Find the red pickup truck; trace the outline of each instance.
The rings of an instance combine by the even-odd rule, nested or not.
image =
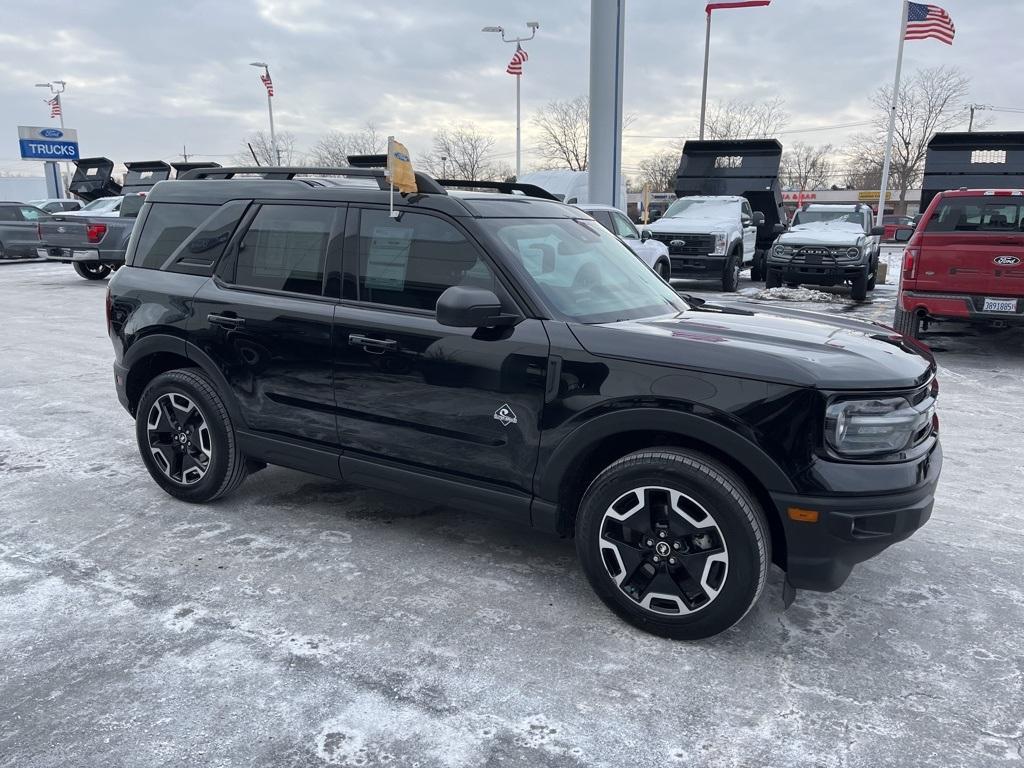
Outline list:
[[[1024,189],[960,189],[937,193],[913,233],[897,232],[897,240],[907,241],[893,327],[905,335],[917,338],[935,322],[958,321],[995,327],[1024,323]]]

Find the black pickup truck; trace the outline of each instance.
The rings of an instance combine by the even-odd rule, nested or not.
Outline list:
[[[124,264],[127,245],[147,192],[158,182],[171,178],[172,166],[160,161],[129,162],[125,164],[127,171],[123,188],[111,179],[114,163],[106,158],[80,160],[70,190],[87,200],[119,194],[125,196],[117,214],[95,217],[56,215],[40,223],[38,255],[51,261],[70,263],[81,277],[91,280],[103,279]],[[194,168],[212,167],[215,163],[178,163],[172,167],[179,175]]]

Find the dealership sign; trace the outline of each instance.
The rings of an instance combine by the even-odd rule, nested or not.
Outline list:
[[[18,126],[21,158],[29,160],[71,161],[79,159],[79,147],[76,129],[69,129],[50,127],[40,127]]]

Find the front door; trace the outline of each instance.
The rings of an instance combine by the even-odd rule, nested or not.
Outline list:
[[[743,233],[743,258],[744,262],[752,262],[754,258],[756,248],[757,228],[753,221],[753,213],[750,204],[745,199],[742,203],[741,214],[741,222]]]
[[[346,284],[352,286],[354,297],[337,308],[334,336],[336,399],[340,443],[347,454],[530,491],[536,462],[549,344],[541,320],[526,318],[510,329],[452,328],[440,325],[434,316],[437,297],[451,285],[469,285],[494,290],[511,311],[518,311],[484,254],[453,219],[421,212],[402,212],[398,219],[390,218],[386,209],[351,208],[346,249]]]
[[[328,256],[339,259],[346,207],[342,206],[274,203],[260,206],[243,234],[224,256],[216,277],[204,284],[195,297],[193,339],[224,373],[249,429],[270,435],[307,439],[327,445],[337,445],[331,353],[335,299],[325,277]]]

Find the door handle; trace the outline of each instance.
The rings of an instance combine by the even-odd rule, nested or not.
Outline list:
[[[239,317],[223,315],[211,313],[207,315],[207,320],[210,324],[230,328],[234,328],[242,326],[245,324],[245,319]]]
[[[379,354],[388,351],[394,351],[398,349],[398,341],[389,339],[378,339],[359,334],[350,334],[348,338],[349,345],[363,347],[366,351]]]

